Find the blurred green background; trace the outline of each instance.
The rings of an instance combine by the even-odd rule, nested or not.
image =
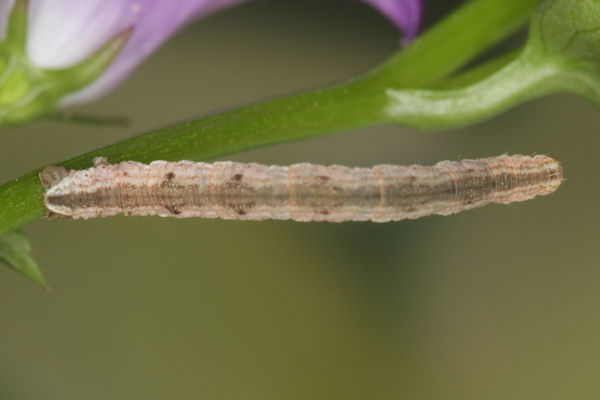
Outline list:
[[[33,242],[33,251],[53,289],[47,293],[7,268],[0,268],[0,399],[507,399],[597,399],[600,394],[600,276],[598,156],[600,112],[576,97],[557,95],[526,104],[482,125],[445,132],[425,133],[394,126],[383,126],[233,155],[234,160],[281,164],[305,161],[365,167],[378,163],[431,164],[444,159],[485,157],[505,153],[547,153],[564,161],[567,180],[557,194],[516,205],[487,207],[452,216],[384,224],[342,223],[248,222],[119,217],[92,221],[38,221],[25,227]],[[131,135],[202,114],[339,81],[374,66],[399,47],[398,32],[381,16],[356,0],[255,1],[193,24],[164,46],[115,92],[79,111],[100,115],[123,115],[132,118],[128,127],[88,127],[48,122],[1,130],[2,182],[30,170]],[[426,16],[428,26],[459,2],[429,0]]]

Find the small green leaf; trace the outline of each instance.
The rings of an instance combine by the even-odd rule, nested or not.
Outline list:
[[[600,55],[600,50],[598,46],[600,42],[600,2],[596,0],[546,0],[539,7],[532,21],[532,35],[547,52],[559,53],[568,57],[585,58],[597,61]]]
[[[4,262],[10,267],[26,276],[42,286],[46,286],[45,280],[40,270],[30,254],[31,247],[28,237],[21,231],[17,230],[6,234],[0,237],[0,260]]]
[[[600,106],[600,0],[546,0],[535,14],[532,22],[530,47],[539,53],[549,61],[561,66],[560,86],[562,90],[578,94]]]

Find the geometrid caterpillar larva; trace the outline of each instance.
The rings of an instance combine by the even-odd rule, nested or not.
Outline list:
[[[379,165],[372,168],[351,168],[334,165],[324,166],[305,163],[285,167],[231,162],[204,163],[155,161],[147,165],[132,161],[110,164],[103,158],[94,159],[95,167],[84,170],[67,170],[61,167],[48,167],[39,174],[46,191],[44,201],[50,215],[83,218],[104,217],[118,214],[144,216],[155,215],[183,218],[193,217],[249,220],[288,219],[299,221],[366,221],[383,222],[410,219],[433,214],[447,215],[491,203],[512,203],[555,192],[563,180],[561,163],[547,156],[502,155],[478,160],[443,161],[431,166],[407,166]]]

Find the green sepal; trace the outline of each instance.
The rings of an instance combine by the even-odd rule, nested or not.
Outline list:
[[[21,54],[25,54],[26,48],[27,28],[28,6],[28,0],[16,0],[8,20],[7,37],[5,43],[10,46],[12,50]]]
[[[11,268],[24,275],[42,286],[47,287],[45,280],[40,270],[30,254],[31,246],[28,237],[22,231],[19,230],[8,233],[0,237],[0,260],[7,264]]]
[[[79,113],[73,113],[69,111],[64,111],[56,114],[50,114],[44,117],[45,120],[65,122],[73,124],[95,126],[103,126],[122,127],[127,126],[131,123],[128,118],[123,116],[98,116]]]
[[[0,45],[0,125],[20,124],[44,116],[58,113],[60,104],[63,98],[68,95],[84,88],[94,82],[110,65],[130,37],[133,28],[129,27],[116,35],[99,49],[84,60],[75,65],[62,69],[49,69],[41,68],[31,63],[26,54],[27,18],[28,0],[16,0],[10,15],[6,39]]]
[[[130,37],[134,27],[129,27],[116,35],[98,50],[90,56],[76,65],[60,70],[46,70],[46,74],[52,81],[63,82],[62,89],[63,93],[73,92],[79,89],[87,86],[96,80],[110,65]]]

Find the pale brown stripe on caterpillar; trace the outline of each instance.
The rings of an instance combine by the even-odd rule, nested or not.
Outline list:
[[[84,170],[67,170],[61,167],[48,167],[39,174],[46,189],[44,202],[51,215],[79,218],[105,217],[119,214],[140,216],[155,215],[183,218],[193,217],[249,220],[288,219],[299,221],[366,221],[382,222],[412,219],[433,214],[447,215],[492,203],[512,203],[555,192],[563,180],[561,163],[547,156],[502,155],[478,160],[443,161],[431,166],[409,166],[379,165],[372,168],[351,168],[334,165],[295,164],[287,167],[229,162],[204,163],[155,161],[147,165],[132,161],[110,164],[103,158],[94,159],[95,167]]]

